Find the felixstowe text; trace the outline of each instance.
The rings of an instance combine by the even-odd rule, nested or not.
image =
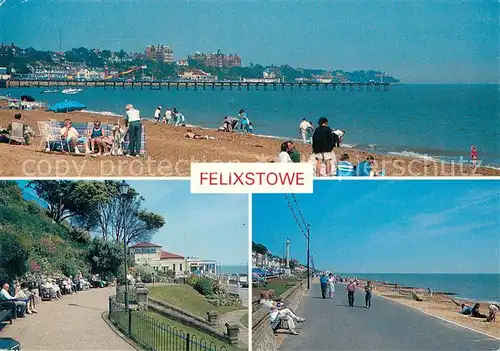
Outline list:
[[[306,164],[279,164],[247,163],[233,163],[225,164],[202,163],[191,165],[191,191],[195,193],[308,193],[312,192],[313,175],[310,167]]]

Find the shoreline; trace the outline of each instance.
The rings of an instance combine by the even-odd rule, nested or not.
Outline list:
[[[0,109],[0,127],[6,128],[16,112],[21,112],[25,122],[31,126],[37,135],[28,146],[0,144],[0,153],[5,165],[0,171],[1,176],[33,177],[38,176],[49,177],[53,176],[68,177],[139,177],[189,176],[191,162],[237,162],[264,163],[275,162],[281,143],[287,138],[251,135],[245,136],[239,133],[229,133],[196,126],[184,127],[154,123],[147,119],[143,120],[146,136],[146,157],[137,158],[105,156],[97,157],[87,157],[66,153],[46,153],[39,150],[40,138],[37,122],[51,119],[62,120],[69,118],[76,122],[89,122],[98,119],[104,123],[115,123],[118,116],[97,114],[86,112],[74,112],[63,114],[57,114],[40,110],[23,111]],[[386,169],[386,176],[392,177],[415,176],[444,176],[448,177],[465,176],[500,176],[500,170],[466,165],[448,164],[409,157],[377,154],[352,148],[341,147],[333,149],[338,159],[342,153],[349,153],[352,164],[356,164],[372,154],[376,157],[376,169]],[[296,142],[296,147],[301,155],[301,162],[307,163],[312,153],[311,146]],[[196,140],[184,138],[187,130],[191,128],[193,132],[212,137],[215,140]],[[311,174],[315,167],[311,164]]]
[[[340,148],[344,149],[368,153],[373,155],[398,157],[412,159],[417,159],[429,162],[439,163],[450,165],[458,164],[458,162],[442,159],[447,156],[431,155],[413,150],[391,151],[385,151],[362,147],[358,147],[359,143],[352,144],[346,143]],[[304,145],[302,141],[299,137],[282,136],[266,134],[253,134],[255,137],[272,139],[281,141],[290,140],[296,143]],[[95,115],[109,117],[122,118],[125,116],[109,111],[102,111],[82,110],[81,112]],[[193,128],[215,132],[218,132],[217,128],[193,124],[186,124],[186,128]],[[477,168],[487,168],[500,172],[500,165],[485,164]],[[154,124],[154,118],[147,116],[142,118]],[[469,161],[463,157],[459,157],[461,163],[466,165]],[[365,145],[378,145],[369,143]]]
[[[446,292],[433,292],[432,296],[423,288],[399,286],[396,291],[394,284],[372,280],[374,287],[373,294],[413,309],[444,321],[487,335],[496,339],[500,340],[500,321],[492,322],[485,322],[485,319],[474,318],[459,314],[460,309],[452,300],[472,304],[477,303],[481,303],[480,312],[488,316],[488,304],[494,302],[500,304],[496,301],[484,301],[475,299],[461,298]],[[367,280],[358,279],[359,284],[358,289],[362,290]],[[417,301],[413,299],[412,292],[417,293],[424,301]]]

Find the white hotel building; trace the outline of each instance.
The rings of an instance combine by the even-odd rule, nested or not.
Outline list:
[[[190,257],[186,258],[184,256],[172,253],[162,250],[162,246],[160,245],[144,242],[129,247],[129,253],[137,265],[147,265],[159,272],[166,273],[170,271],[173,271],[177,277],[184,277],[196,272],[203,274],[217,274],[216,261],[212,260],[201,260],[197,258]]]

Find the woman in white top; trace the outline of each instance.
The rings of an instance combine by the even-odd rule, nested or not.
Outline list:
[[[335,279],[333,275],[333,274],[330,273],[328,281],[329,295],[329,297],[330,299],[334,297],[335,291]]]

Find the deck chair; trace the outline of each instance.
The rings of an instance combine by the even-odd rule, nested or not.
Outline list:
[[[12,121],[10,125],[9,138],[9,145],[13,142],[19,143],[21,144],[25,144],[25,125],[23,122],[17,121]]]
[[[50,122],[46,121],[38,121],[37,123],[41,136],[41,138],[38,149],[40,149],[45,141],[46,145],[45,150],[52,151],[52,149],[56,143],[60,143],[60,144],[62,148],[62,139],[60,135],[61,134],[57,134],[53,133],[53,130],[50,124]]]

